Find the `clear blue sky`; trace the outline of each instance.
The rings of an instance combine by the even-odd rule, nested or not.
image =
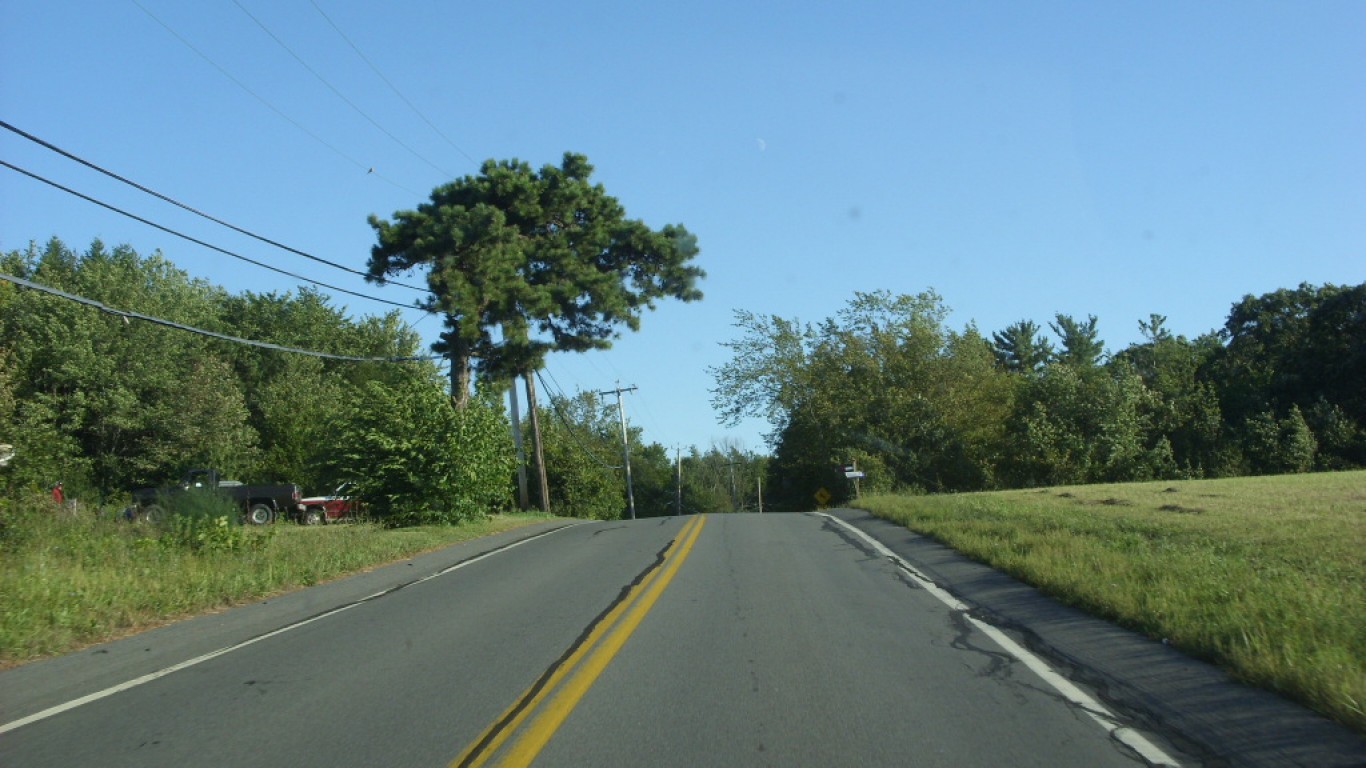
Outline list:
[[[762,451],[765,423],[720,427],[709,403],[710,367],[724,363],[735,308],[814,321],[832,315],[858,290],[938,291],[952,309],[951,327],[975,323],[987,335],[1023,318],[1045,325],[1056,313],[1095,314],[1109,350],[1138,340],[1137,320],[1160,312],[1174,332],[1192,336],[1217,328],[1237,299],[1305,282],[1355,284],[1366,280],[1366,3],[1360,2],[721,2],[357,2],[353,0],[105,0],[97,2],[7,1],[0,10],[0,119],[195,207],[308,252],[363,269],[373,238],[365,216],[414,207],[437,185],[492,158],[556,164],[567,149],[588,155],[604,187],[651,227],[680,221],[699,236],[705,300],[663,305],[609,352],[551,358],[549,374],[567,392],[639,385],[626,410],[650,442],[703,446],[726,439]],[[215,254],[0,168],[0,248],[8,251],[56,235],[80,250],[93,238],[164,254],[190,273],[234,290],[290,290],[297,282]],[[0,158],[209,242],[326,282],[407,303],[412,292],[383,288],[256,243],[119,185],[8,132],[0,132]],[[436,132],[367,65],[327,21],[328,17],[440,132]],[[337,293],[335,302],[354,314],[382,313],[386,306]],[[243,7],[357,108],[353,109],[267,34]],[[404,315],[430,340],[440,324],[409,310]]]

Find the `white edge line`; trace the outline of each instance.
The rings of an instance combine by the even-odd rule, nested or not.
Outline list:
[[[1038,656],[1017,643],[998,628],[970,615],[968,606],[935,583],[905,560],[877,540],[847,522],[827,513],[819,513],[825,518],[843,527],[863,540],[877,552],[890,560],[928,592],[954,611],[962,612],[965,618],[1010,654],[1023,663],[1061,695],[1078,706],[1107,731],[1109,735],[1134,750],[1152,765],[1179,767],[1180,763],[1136,730],[1120,725],[1117,718],[1105,706],[1053,669]]]
[[[14,721],[0,725],[0,735],[125,691],[240,649],[349,610],[383,595],[393,590],[384,590],[355,601],[252,638],[202,655],[52,707]],[[557,528],[478,555],[411,582],[406,582],[403,586],[410,586],[436,578],[495,555],[584,523],[574,522]]]

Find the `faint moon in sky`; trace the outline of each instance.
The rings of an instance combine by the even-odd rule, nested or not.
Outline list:
[[[761,138],[756,138],[756,141],[758,148],[761,152],[766,150],[767,146],[767,142]]]

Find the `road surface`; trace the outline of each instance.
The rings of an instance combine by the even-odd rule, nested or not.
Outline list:
[[[1019,585],[912,535],[853,511],[830,514],[714,515],[600,523],[557,521],[459,546],[342,581],[0,673],[0,766],[427,766],[472,765],[609,766],[933,766],[1352,765],[1366,758],[1361,739],[1278,699],[1233,685],[1216,672],[1160,645],[1064,609]]]

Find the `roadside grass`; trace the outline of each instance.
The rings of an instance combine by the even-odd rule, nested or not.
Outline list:
[[[68,651],[194,615],[310,585],[456,543],[548,519],[532,515],[502,515],[461,525],[390,529],[367,523],[306,527],[285,523],[256,528],[222,524],[223,528],[205,526],[211,543],[228,542],[222,546],[203,546],[204,536],[187,540],[185,524],[154,526],[59,513],[54,505],[32,502],[5,513],[0,531],[0,668]]]
[[[1366,471],[1286,476],[1085,486],[955,495],[865,497],[857,506],[930,537],[1037,587],[1060,600],[1218,664],[1236,678],[1280,693],[1366,734],[1366,478]]]

